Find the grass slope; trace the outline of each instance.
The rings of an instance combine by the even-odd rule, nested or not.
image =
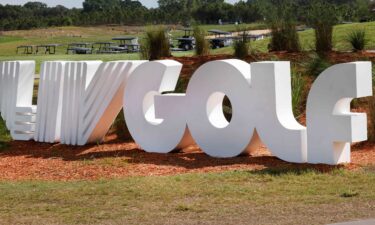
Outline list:
[[[148,28],[142,27],[114,27],[57,27],[59,28],[42,29],[27,31],[17,31],[5,32],[5,36],[0,36],[0,60],[36,60],[37,64],[37,73],[41,61],[58,60],[101,60],[105,61],[118,60],[134,60],[139,59],[139,54],[126,54],[110,55],[104,54],[96,55],[66,55],[66,46],[68,43],[77,42],[87,42],[110,41],[113,36],[126,35],[141,36],[141,32]],[[375,22],[359,23],[340,25],[336,26],[334,30],[334,49],[340,51],[351,51],[350,45],[345,40],[347,33],[355,29],[365,29],[367,33],[368,43],[367,49],[375,49]],[[65,46],[59,47],[57,55],[46,55],[42,54],[36,55],[16,55],[16,48],[18,45],[29,44],[37,45],[42,43],[57,43],[64,44]],[[314,47],[314,31],[311,29],[299,33],[301,43],[303,50],[312,50]],[[266,52],[269,39],[257,41],[251,43],[252,51]],[[236,25],[206,25],[202,26],[205,30],[214,29],[219,29],[227,31],[237,31]],[[232,46],[211,51],[212,54],[233,54]],[[248,24],[240,26],[241,28],[254,29],[264,28],[264,24]],[[190,56],[194,53],[191,51],[187,52],[182,52],[172,53],[176,56]],[[182,35],[181,31],[176,30],[172,32],[174,37],[178,37]]]
[[[111,41],[112,38],[116,36],[133,36],[142,37],[144,31],[152,27],[110,27],[106,26],[90,27],[60,27],[44,29],[13,31],[3,32],[3,34],[0,38],[0,56],[16,56],[16,47],[20,45],[36,45],[41,44],[56,43],[66,45],[57,48],[58,54],[65,54],[66,50],[67,44],[75,42],[90,42],[90,43],[102,41]],[[238,28],[234,25],[203,25],[202,28],[207,31],[211,29],[218,29],[226,31],[236,31]],[[247,24],[241,25],[241,28],[252,29],[256,29],[265,28],[264,24],[253,23],[255,24]],[[180,37],[185,33],[175,28],[171,32],[174,38]]]
[[[334,34],[333,38],[334,46],[334,50],[341,51],[351,51],[351,46],[346,40],[348,33],[356,29],[365,29],[368,41],[368,46],[367,44],[366,49],[375,49],[375,22],[369,22],[367,23],[358,23],[338,25],[334,27]],[[304,51],[314,50],[315,41],[314,30],[310,29],[305,31],[299,32],[300,40],[302,48]],[[252,51],[267,52],[267,47],[269,43],[269,39],[266,39],[254,42],[251,42]],[[215,53],[232,54],[234,49],[230,48],[223,48],[213,52]]]
[[[255,224],[289,225],[312,224],[323,224],[354,219],[375,217],[375,174],[367,171],[351,172],[339,170],[324,174],[312,171],[280,171],[267,170],[258,172],[234,172],[206,174],[192,174],[164,177],[137,177],[118,180],[85,181],[69,182],[40,182],[36,181],[18,182],[0,182],[0,224],[40,224],[40,220],[45,224]]]

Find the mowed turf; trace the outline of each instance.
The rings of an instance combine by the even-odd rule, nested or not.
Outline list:
[[[242,171],[221,173],[197,174],[189,174],[176,176],[156,177],[135,177],[112,180],[65,182],[40,182],[36,181],[14,182],[0,182],[0,224],[7,224],[164,224],[265,224],[280,225],[325,224],[356,219],[375,218],[375,174],[370,168],[355,172],[336,170],[327,173],[323,173],[307,170],[301,171],[279,170],[267,170],[255,172]]]
[[[3,32],[3,35],[0,35],[0,56],[18,56],[17,59],[24,59],[24,57],[16,54],[17,46],[24,45],[32,45],[49,44],[53,43],[62,44],[63,46],[57,47],[57,55],[62,55],[66,54],[67,45],[70,43],[83,42],[91,43],[100,42],[112,42],[116,43],[116,41],[112,41],[112,37],[123,36],[133,36],[142,39],[145,31],[154,27],[123,26],[116,26],[112,27],[108,26],[100,26],[96,27],[60,27],[44,29],[13,31]],[[203,25],[202,28],[207,31],[211,29],[219,29],[225,31],[237,31],[240,26],[232,25]],[[241,29],[264,29],[266,25],[255,23],[253,24],[246,24],[240,25]],[[177,27],[173,25],[171,32],[174,40],[184,35],[184,32]],[[124,55],[126,54],[122,54],[117,56],[96,55],[96,59],[105,59],[112,58],[116,59],[129,58]],[[38,54],[41,55],[47,60],[51,60],[55,59],[54,56],[45,55],[41,52]],[[135,57],[130,54],[130,59],[136,59],[139,57]],[[181,55],[185,55],[186,53],[177,53],[177,56]],[[35,55],[29,55],[28,58],[34,58]],[[7,60],[7,57],[3,58],[0,58],[0,60]],[[64,57],[60,59],[65,59]]]
[[[366,23],[358,23],[338,25],[334,27],[333,42],[334,50],[341,51],[352,51],[350,44],[347,40],[347,37],[349,33],[355,30],[366,30],[366,37],[368,42],[366,48],[367,49],[375,49],[375,22],[370,22]],[[307,51],[314,50],[315,42],[315,37],[313,29],[309,29],[298,33],[299,33],[301,48],[302,46],[302,50]],[[251,50],[255,52],[267,52],[267,47],[269,43],[270,39],[268,37],[267,39],[251,42]],[[233,48],[222,48],[213,52],[216,54],[233,54]]]

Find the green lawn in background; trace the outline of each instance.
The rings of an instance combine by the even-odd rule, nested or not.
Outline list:
[[[66,45],[57,48],[58,54],[65,54],[66,52],[67,44],[75,42],[87,42],[92,43],[102,41],[110,42],[113,37],[120,36],[132,36],[141,37],[143,36],[143,32],[152,27],[133,27],[115,28],[100,26],[96,27],[60,27],[45,29],[40,29],[25,31],[17,31],[5,32],[5,34],[0,37],[0,56],[12,56],[16,55],[16,47],[20,45],[33,45],[53,43]],[[207,30],[214,29],[219,29],[225,31],[237,31],[239,28],[254,29],[266,28],[264,24],[255,23],[253,24],[244,24],[237,26],[232,24],[230,25],[202,25],[203,29]],[[174,39],[182,36],[185,32],[175,29],[171,31]]]
[[[346,40],[348,33],[354,30],[359,29],[365,29],[368,41],[366,48],[375,50],[375,22],[370,22],[368,23],[360,23],[346,24],[335,26],[334,31],[333,41],[334,45],[334,50],[341,51],[351,51],[351,46]],[[315,41],[314,30],[310,29],[300,32],[299,33],[301,46],[304,51],[314,50]],[[269,37],[267,39],[251,42],[251,47],[253,51],[260,52],[267,52],[267,47],[269,43]],[[216,54],[233,54],[233,49],[230,47],[217,50],[212,53]]]
[[[41,36],[38,30],[9,33],[15,35],[25,35],[28,37],[12,36],[0,36],[0,60],[36,60],[37,64],[37,73],[41,62],[51,60],[101,60],[105,61],[120,60],[134,60],[139,59],[139,54],[135,53],[131,54],[116,54],[70,55],[65,54],[67,44],[73,42],[84,42],[111,41],[111,37],[123,35],[141,36],[141,33],[131,33],[127,34],[126,31],[110,30],[107,28],[95,28],[64,27],[56,28],[57,32],[51,34],[47,32],[47,36]],[[351,51],[350,46],[345,39],[348,33],[356,29],[366,29],[368,41],[367,49],[375,49],[375,22],[357,23],[341,25],[336,26],[334,30],[334,49],[340,51]],[[28,55],[16,54],[16,46],[26,44],[40,44],[42,43],[54,43],[65,44],[65,46],[59,47],[56,55],[46,55],[42,54],[34,55]],[[238,27],[250,29],[255,29],[264,28],[264,24],[248,24],[239,26],[233,25],[207,25],[203,26],[205,30],[214,29],[219,29],[229,31],[237,31]],[[301,43],[303,50],[312,50],[314,47],[314,31],[310,29],[305,31],[299,32]],[[254,52],[267,52],[267,48],[269,41],[269,37],[267,39],[251,42],[251,47]],[[232,46],[220,49],[212,50],[210,54],[233,54]],[[173,56],[190,56],[194,54],[191,50],[187,52],[174,52]],[[174,37],[178,37],[183,34],[179,31],[173,31]],[[78,36],[71,36],[72,33],[78,33]],[[141,31],[148,28],[142,28]]]

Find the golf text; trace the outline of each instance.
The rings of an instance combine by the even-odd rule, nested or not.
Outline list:
[[[90,61],[53,61],[41,63],[37,105],[32,104],[35,79],[35,61],[14,61],[0,62],[0,112],[14,140],[46,142],[53,143],[58,142],[69,145],[83,145],[102,141],[119,112],[124,109],[125,121],[134,140],[147,152],[167,153],[196,143],[206,153],[214,157],[235,157],[264,143],[275,156],[287,162],[336,164],[350,162],[350,143],[367,140],[367,121],[366,114],[349,112],[351,99],[372,96],[372,79],[371,62],[358,62],[335,65],[327,69],[315,80],[308,95],[306,113],[306,128],[298,123],[293,114],[292,107],[291,73],[289,62],[258,62],[249,64],[243,61],[233,59],[209,62],[198,68],[191,78],[185,93],[174,93],[183,64],[172,60],[152,61],[116,61],[112,62]],[[229,122],[223,114],[223,102],[225,95],[231,101],[232,115]]]

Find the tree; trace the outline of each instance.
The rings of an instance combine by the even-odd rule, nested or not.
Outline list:
[[[38,2],[29,2],[25,4],[24,3],[24,7],[28,9],[35,10],[39,10],[48,8],[46,7],[48,6],[44,3]]]
[[[255,0],[239,1],[233,5],[227,3],[223,0],[158,0],[159,8],[148,9],[142,5],[142,3],[136,0],[84,0],[82,9],[68,9],[63,6],[49,7],[44,3],[40,2],[29,2],[22,6],[6,5],[0,5],[0,30],[28,29],[40,27],[72,25],[131,24],[146,24],[151,23],[156,24],[166,23],[190,25],[197,23],[208,24],[206,23],[216,24],[220,19],[224,22],[246,22],[248,23],[262,20],[265,16],[274,28],[274,35],[279,37],[279,40],[292,40],[283,44],[274,43],[270,46],[275,49],[280,49],[276,46],[288,46],[287,49],[295,49],[298,38],[293,28],[298,21],[308,22],[307,13],[311,4],[309,0]],[[339,20],[354,20],[358,21],[363,20],[368,20],[371,18],[369,0],[326,0],[330,4],[335,5],[337,11],[336,14]],[[265,5],[268,7],[259,7],[259,5]],[[285,33],[286,37],[282,37]]]
[[[356,0],[355,3],[354,12],[355,10],[355,17],[356,17],[358,21],[367,21],[369,20],[371,16],[370,11],[370,1],[368,0]]]
[[[332,41],[333,35],[333,28],[338,22],[338,16],[336,6],[323,0],[314,0],[311,4],[308,11],[308,22],[315,30],[315,43],[316,51],[319,53],[331,51],[333,47]]]
[[[297,20],[296,12],[298,11],[298,5],[296,1],[292,0],[260,0],[257,4],[265,19],[272,31],[272,35],[271,42],[269,46],[269,50],[274,51],[283,51],[296,52],[300,51],[300,44],[298,35],[296,30]]]

